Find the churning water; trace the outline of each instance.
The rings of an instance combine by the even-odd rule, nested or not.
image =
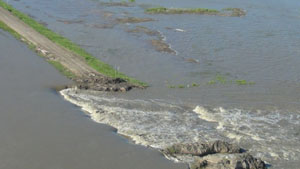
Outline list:
[[[80,45],[95,56],[127,74],[150,84],[150,88],[144,91],[136,90],[126,94],[113,94],[95,93],[70,89],[60,92],[65,98],[75,104],[80,106],[97,122],[108,124],[117,128],[119,133],[132,138],[136,143],[160,149],[172,144],[182,142],[206,141],[221,139],[237,143],[241,146],[269,163],[275,168],[299,168],[300,160],[300,127],[299,123],[300,97],[300,66],[300,45],[300,1],[294,0],[254,0],[250,1],[232,0],[167,0],[163,1],[153,0],[137,0],[128,7],[104,5],[100,0],[20,0],[8,2],[15,7],[39,20],[53,30],[65,36]],[[187,8],[198,7],[218,9],[235,7],[244,9],[247,13],[245,17],[229,17],[198,15],[151,15],[143,13],[145,8],[157,6]],[[176,52],[172,53],[157,52],[150,42],[159,37]],[[129,17],[152,18],[153,22],[133,23],[119,23],[117,19]],[[144,31],[134,32],[135,28],[143,28]],[[238,85],[244,81],[248,85]]]

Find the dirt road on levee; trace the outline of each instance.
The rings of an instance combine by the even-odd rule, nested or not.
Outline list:
[[[35,46],[35,50],[46,58],[46,60],[58,62],[75,75],[75,78],[72,78],[76,85],[78,87],[82,89],[89,89],[103,91],[127,91],[136,86],[129,83],[122,79],[117,78],[117,79],[107,77],[101,74],[89,66],[82,57],[55,43],[50,40],[32,28],[16,17],[8,11],[0,7],[0,20],[23,37],[22,40]]]

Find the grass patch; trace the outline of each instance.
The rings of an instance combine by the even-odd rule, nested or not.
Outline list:
[[[226,84],[227,82],[226,77],[221,75],[217,75],[216,77],[216,81],[217,81],[222,84]]]
[[[217,74],[213,79],[206,83],[209,85],[220,84],[224,85],[227,84],[245,85],[254,85],[255,83],[256,82],[251,82],[244,80],[236,79],[238,80],[231,79],[233,80],[228,80],[226,79],[226,75]]]
[[[220,11],[214,9],[200,8],[194,8],[190,9],[186,8],[172,8],[159,7],[155,8],[149,8],[144,12],[151,14],[206,14],[215,15],[219,13]]]
[[[212,85],[216,84],[217,82],[215,80],[211,80],[207,82],[207,84]]]
[[[246,14],[246,13],[243,9],[239,8],[226,8],[222,10],[225,11],[226,13],[226,11],[230,13],[230,16],[239,17],[247,15]]]
[[[72,42],[66,38],[52,31],[43,25],[39,23],[27,15],[22,13],[15,9],[11,6],[0,0],[0,6],[12,13],[15,16],[34,29],[38,32],[46,37],[55,43],[62,46],[80,56],[84,58],[85,62],[94,69],[100,73],[106,76],[114,78],[121,78],[130,82],[131,83],[142,86],[147,86],[147,84],[133,78],[129,77],[122,73],[118,72],[117,71],[117,74],[115,69],[109,65],[99,60],[87,52],[76,44]],[[11,32],[11,29],[7,31]]]
[[[245,16],[246,14],[246,13],[243,9],[239,8],[225,8],[221,10],[220,11],[215,9],[201,8],[169,8],[161,7],[157,7],[155,8],[149,8],[145,10],[145,13],[152,14],[197,14],[214,15],[223,16],[238,17]]]
[[[172,88],[172,89],[177,87],[174,85],[168,85],[168,88]]]
[[[249,82],[245,80],[236,80],[236,84],[239,85],[253,85],[256,83],[254,82]]]
[[[190,86],[195,87],[199,87],[199,84],[195,83],[191,83],[193,84]]]
[[[183,85],[178,85],[178,88],[182,89],[186,87]]]
[[[20,39],[23,37],[20,35],[12,29],[6,25],[6,24],[1,21],[0,22],[0,29],[1,29],[8,32],[14,36],[15,38]]]
[[[61,73],[67,77],[71,79],[75,78],[76,77],[73,73],[63,66],[60,62],[56,61],[47,61],[52,65]]]

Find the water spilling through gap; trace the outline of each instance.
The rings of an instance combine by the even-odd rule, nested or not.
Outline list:
[[[147,82],[152,86],[145,91],[133,91],[125,95],[120,94],[108,95],[88,93],[81,91],[68,90],[62,92],[68,100],[83,107],[95,121],[111,125],[119,129],[120,133],[131,137],[138,143],[160,148],[172,143],[205,140],[222,139],[238,143],[255,155],[272,164],[273,168],[298,168],[299,162],[299,115],[300,87],[299,46],[300,42],[299,37],[300,15],[298,7],[300,2],[293,0],[287,2],[282,0],[242,2],[238,0],[223,1],[219,0],[156,1],[142,0],[127,6],[104,5],[102,1],[78,0],[51,0],[45,1],[31,0],[21,1],[8,2],[18,9],[47,24],[49,28],[67,37],[80,45],[92,54],[123,72],[140,80]],[[200,15],[149,15],[144,13],[144,8],[159,6],[183,8],[199,7],[217,9],[236,7],[246,10],[247,14],[243,17],[227,17]],[[117,19],[132,18],[150,18],[155,21],[132,23],[119,23]],[[162,46],[159,51],[153,44],[153,40]]]

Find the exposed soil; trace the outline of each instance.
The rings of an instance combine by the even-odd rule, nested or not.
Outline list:
[[[125,18],[118,18],[117,17],[116,22],[121,23],[137,23],[148,22],[155,21],[154,19],[150,18],[140,18],[132,17],[129,17]]]
[[[190,164],[190,169],[201,169],[205,168],[210,169],[267,169],[265,162],[258,158],[253,157],[252,155],[248,153],[237,145],[222,141],[218,140],[213,142],[208,143],[204,142],[200,142],[183,144],[176,144],[169,147],[161,151],[168,156],[171,156],[176,158],[184,155],[188,155],[194,157],[194,162]]]
[[[227,8],[223,9],[220,11],[212,9],[200,8],[168,8],[160,7],[158,8],[149,8],[145,10],[145,13],[150,14],[190,14],[209,15],[220,16],[237,17],[241,17],[246,15],[246,11],[240,8]]]
[[[174,49],[171,49],[170,45],[165,42],[162,40],[161,40],[154,39],[150,41],[153,47],[154,46],[156,50],[156,51],[160,52],[164,52],[172,54],[176,54],[176,51],[172,50]]]
[[[98,29],[110,29],[115,28],[113,27],[117,24],[113,23],[109,23],[105,24],[95,24],[91,26]]]
[[[76,86],[83,89],[89,89],[105,91],[126,91],[138,86],[130,84],[124,80],[120,79],[116,79],[104,76],[92,68],[86,63],[82,57],[70,51],[51,41],[20,20],[14,16],[8,11],[0,7],[0,20],[14,30],[24,38],[22,40],[26,42],[35,46],[38,53],[44,56],[46,60],[51,61],[57,61],[76,76],[72,79],[75,83],[75,87]]]
[[[65,24],[80,24],[84,22],[83,20],[63,20],[59,19],[56,21],[61,22]]]
[[[156,38],[149,41],[153,47],[154,47],[156,51],[160,52],[164,52],[172,54],[176,54],[176,51],[171,48],[169,44],[166,43],[163,36],[160,32],[156,30],[152,30],[146,27],[140,26],[136,26],[136,28],[127,30],[128,33],[142,34],[146,34],[147,35]]]
[[[136,28],[127,30],[128,33],[141,33],[145,34],[149,36],[154,36],[160,38],[158,39],[162,39],[162,36],[160,32],[155,30],[152,30],[146,27],[142,26],[136,26]]]

